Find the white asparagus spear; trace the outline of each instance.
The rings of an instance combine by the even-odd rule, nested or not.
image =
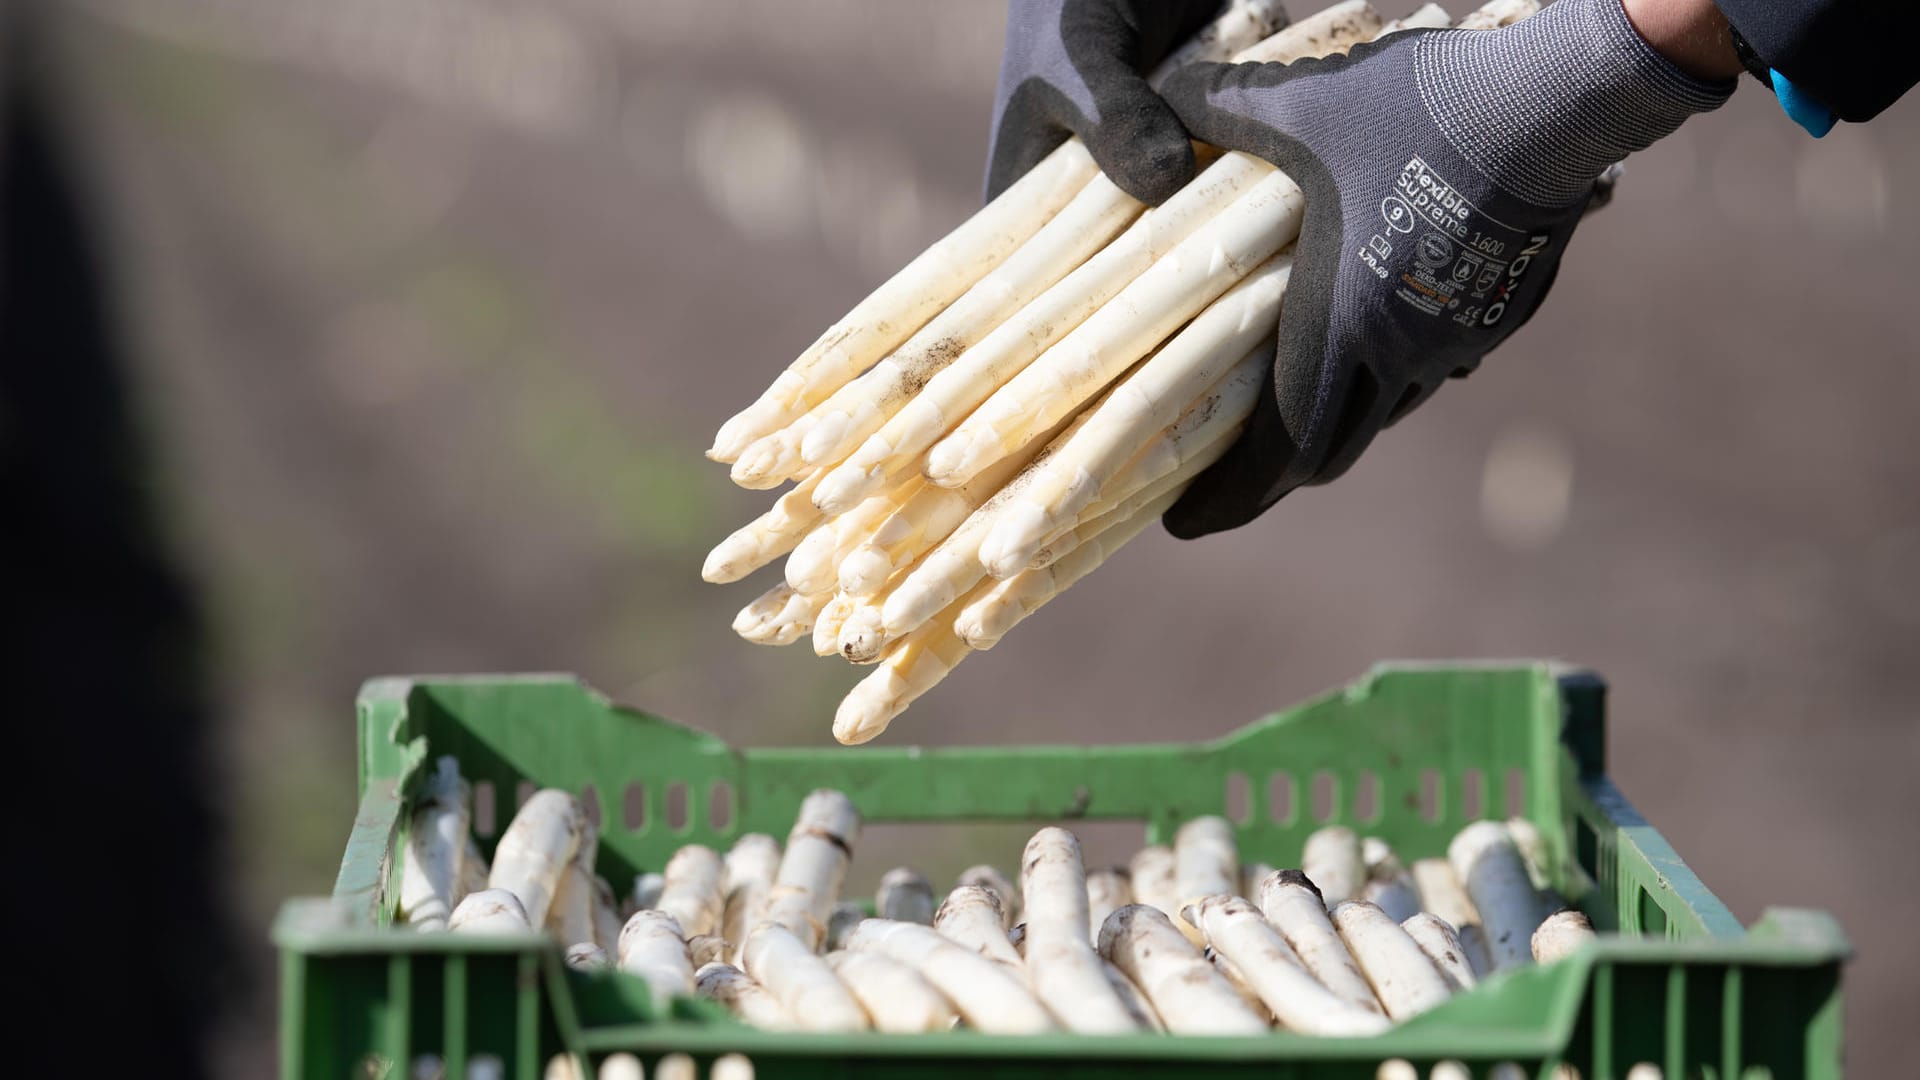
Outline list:
[[[1158,456],[1162,461],[1135,471],[1135,485],[1144,485],[1179,464],[1180,420],[1210,420],[1229,428],[1251,415],[1261,381],[1272,362],[1272,338],[1293,259],[1284,253],[1271,258],[1212,303],[1118,386],[1088,419],[1048,460],[1037,476],[1005,506],[981,546],[980,560],[994,576],[1003,578],[1028,563],[1046,540],[1070,527],[1095,498],[1111,490],[1111,481],[1164,432]],[[1229,406],[1194,416],[1193,406],[1233,372],[1250,374],[1231,385],[1238,390]]]
[[[823,658],[839,654],[839,636],[847,618],[859,605],[855,596],[843,590],[834,594],[816,617],[812,631],[812,643],[815,654]],[[847,564],[843,560],[842,568]]]
[[[839,563],[847,555],[870,539],[879,525],[925,483],[920,478],[911,478],[903,485],[871,496],[846,513],[833,517],[815,528],[796,548],[788,558],[784,571],[787,582],[796,589],[807,592],[825,592],[837,588]]]
[[[967,482],[998,457],[1075,411],[1168,336],[1296,237],[1304,208],[1304,194],[1289,177],[1273,171],[1153,265],[1092,316],[1014,376],[928,452],[927,477],[937,484],[951,487]]]
[[[620,1052],[608,1056],[602,1063],[596,1080],[645,1080],[644,1069],[638,1057],[628,1052]]]
[[[780,646],[791,644],[810,632],[818,614],[831,598],[830,592],[802,593],[787,585],[777,585],[737,616],[733,629],[744,639],[757,644]]]
[[[731,1053],[722,1055],[715,1059],[708,1072],[708,1080],[755,1080],[755,1070],[750,1058],[740,1053]]]
[[[612,966],[612,961],[606,949],[595,942],[587,941],[573,944],[566,949],[563,959],[567,967],[573,970],[584,972],[596,972],[610,970]]]
[[[724,859],[726,901],[723,909],[722,935],[735,946],[735,959],[749,929],[762,920],[769,894],[781,860],[780,845],[774,837],[763,833],[747,833],[735,840]]]
[[[693,972],[682,931],[671,915],[655,910],[642,910],[634,914],[622,928],[617,945],[616,961],[620,971],[640,978],[648,984],[656,1011],[663,1010],[671,997],[689,994],[693,989]]]
[[[489,887],[508,889],[519,898],[531,926],[544,926],[558,884],[580,841],[586,821],[583,808],[573,794],[557,789],[542,789],[532,794],[514,817],[500,838],[488,879]]]
[[[1533,822],[1523,817],[1514,816],[1507,819],[1506,826],[1516,848],[1521,855],[1532,883],[1537,892],[1552,889],[1551,857],[1544,833]]]
[[[1414,861],[1411,870],[1423,908],[1449,923],[1457,932],[1470,925],[1478,926],[1480,917],[1451,862],[1444,858],[1425,858]]]
[[[757,641],[774,619],[798,593],[791,585],[783,581],[772,586],[740,609],[732,620],[731,627],[737,635],[748,641]]]
[[[1088,902],[1084,865],[1079,842],[1070,831],[1056,827],[1039,829],[1026,845],[1022,862],[1022,893],[1026,915],[1026,946],[1024,953],[1029,981],[1040,1000],[1070,1031],[1097,1034],[1125,1033],[1140,1029],[1107,979],[1100,959],[1086,935]]]
[[[1535,893],[1523,861],[1504,823],[1483,820],[1465,827],[1449,844],[1449,857],[1481,918],[1481,924],[1495,970],[1531,964],[1530,937],[1540,921]]]
[[[597,854],[598,830],[589,819],[582,823],[581,837],[572,858],[560,877],[553,902],[550,907],[546,926],[564,942],[598,942],[595,920],[595,882],[593,864]]]
[[[1017,971],[953,942],[931,928],[889,920],[869,919],[860,924],[849,938],[849,951],[878,953],[914,969],[946,997],[969,1026],[984,1033],[1029,1034],[1054,1030],[1056,1025],[1024,983]]]
[[[490,870],[487,858],[470,832],[466,838],[463,858],[460,865],[459,887],[453,901],[455,905],[467,895],[486,888]]]
[[[1012,881],[995,867],[989,864],[978,864],[962,870],[956,879],[956,885],[977,885],[991,890],[999,904],[1003,926],[1009,930],[1015,925],[1020,908],[1020,894]]]
[[[1317,830],[1308,836],[1303,847],[1301,869],[1317,888],[1329,909],[1341,902],[1357,896],[1366,878],[1360,838],[1350,827],[1331,825]]]
[[[1124,868],[1115,867],[1088,872],[1086,879],[1088,902],[1088,940],[1090,944],[1097,941],[1099,928],[1113,910],[1134,902],[1128,871]]]
[[[954,1010],[943,995],[912,968],[879,953],[838,951],[826,956],[827,963],[867,1012],[877,1030],[893,1034],[949,1031],[955,1019]]]
[[[1464,16],[1455,24],[1458,29],[1482,30],[1495,29],[1518,22],[1537,12],[1540,6],[1537,0],[1492,0],[1475,11]]]
[[[454,908],[448,920],[448,929],[453,932],[476,933],[524,933],[530,931],[532,925],[518,896],[509,890],[489,888],[470,893]]]
[[[1271,166],[1249,155],[1229,153],[1205,169],[1165,203],[1142,214],[1128,230],[941,371],[873,435],[821,481],[813,494],[815,505],[827,512],[843,512],[874,491],[902,466],[918,458],[1012,376],[1072,331],[1250,186],[1272,172]]]
[[[1310,56],[1324,56],[1344,53],[1355,44],[1373,39],[1384,25],[1384,21],[1365,0],[1345,0],[1291,24],[1285,30],[1251,46],[1233,57],[1234,63],[1287,63]]]
[[[876,602],[859,602],[842,623],[836,645],[840,655],[850,663],[862,665],[879,661],[890,643],[884,627],[883,596]],[[910,570],[903,569],[894,575],[885,590],[887,594],[910,574]]]
[[[697,1065],[691,1056],[682,1052],[674,1052],[663,1056],[655,1066],[654,1080],[698,1080],[698,1070]]]
[[[1477,978],[1453,927],[1438,916],[1427,912],[1420,912],[1404,920],[1401,926],[1435,965],[1454,992],[1475,987]]]
[[[1402,923],[1421,911],[1420,895],[1411,875],[1391,848],[1376,838],[1369,838],[1363,844],[1363,860],[1366,864],[1367,879],[1360,892],[1360,898],[1375,904],[1396,923]]]
[[[1053,533],[1028,561],[1027,568],[1044,568],[1113,523],[1131,516],[1166,492],[1184,489],[1187,482],[1223,455],[1244,428],[1271,367],[1274,344],[1270,336],[1255,346],[1219,381],[1194,400],[1173,424],[1153,435],[1077,513],[1070,529]],[[983,557],[990,572],[996,568]]]
[[[953,631],[963,644],[979,652],[994,647],[1007,632],[1111,558],[1120,549],[1159,520],[1160,516],[1176,501],[1186,485],[1184,479],[1166,491],[1155,494],[1144,506],[1113,515],[1117,519],[1087,540],[1078,542],[1059,558],[1040,567],[1024,570],[1003,582],[988,582],[970,593],[954,616]]]
[[[1330,914],[1333,923],[1363,972],[1389,1017],[1397,1021],[1408,1019],[1444,1002],[1452,993],[1446,978],[1412,937],[1378,907],[1366,901],[1347,901],[1336,906]]]
[[[1025,570],[1044,570],[1066,560],[1074,552],[1094,541],[1100,541],[1104,553],[1096,558],[1103,561],[1119,546],[1154,522],[1184,491],[1194,478],[1222,457],[1244,429],[1245,414],[1230,417],[1226,423],[1204,425],[1173,454],[1178,457],[1170,470],[1150,480],[1146,478],[1160,472],[1162,462],[1145,459],[1159,457],[1162,443],[1158,437],[1136,458],[1137,472],[1130,466],[1110,484],[1110,489],[1085,508],[1072,528],[1048,538],[1026,565]],[[1254,387],[1233,387],[1235,395]],[[1212,398],[1215,404],[1234,404]],[[1075,580],[1090,570],[1076,572]],[[1022,611],[1023,618],[1037,607]]]
[[[1536,962],[1546,964],[1561,959],[1597,938],[1589,917],[1577,910],[1563,909],[1547,917],[1531,936],[1531,952]]]
[[[957,600],[937,618],[886,645],[876,669],[856,684],[837,707],[832,732],[840,743],[851,745],[867,742],[881,734],[906,707],[946,677],[972,650],[953,632],[953,620],[975,594],[971,592]]]
[[[924,874],[910,868],[900,867],[884,873],[874,894],[876,914],[882,918],[930,925],[933,921],[935,902],[932,886]]]
[[[665,876],[658,872],[643,872],[636,875],[631,895],[631,899],[635,910],[655,909],[665,886]]]
[[[779,924],[767,922],[750,931],[743,953],[744,970],[773,994],[801,1030],[850,1033],[871,1027],[866,1013],[824,959],[813,952],[813,945]]]
[[[1069,140],[952,232],[918,256],[831,327],[781,374],[753,404],[723,424],[707,456],[729,463],[754,441],[787,425],[898,345],[1014,252],[1077,194],[1097,172],[1088,150],[1076,140]]]
[[[840,563],[840,589],[864,597],[873,597],[894,583],[894,575],[910,566],[947,537],[1034,460],[1065,430],[1079,421],[1077,417],[1048,431],[994,464],[967,484],[951,489],[925,483],[875,530],[871,538],[846,556]]]
[[[1178,893],[1189,898],[1236,894],[1239,886],[1239,865],[1238,848],[1232,825],[1223,816],[1209,815],[1188,820],[1176,832],[1174,847],[1176,866],[1176,885]]]
[[[591,903],[595,942],[610,950],[616,947],[619,933],[624,924],[619,912],[614,892],[610,883],[604,878],[596,875],[591,879],[592,897]]]
[[[1177,918],[1180,905],[1177,884],[1177,858],[1172,848],[1165,845],[1150,845],[1135,853],[1129,864],[1132,897],[1135,902],[1155,907],[1171,919]]]
[[[1272,1012],[1261,999],[1237,964],[1215,949],[1202,944],[1202,953],[1205,958],[1237,992],[1244,1003],[1257,1015],[1270,1024],[1274,1022]],[[1182,917],[1194,921],[1201,919],[1196,908],[1191,906]]]
[[[445,755],[437,760],[434,773],[426,780],[411,818],[404,856],[399,912],[410,926],[425,931],[446,929],[448,918],[458,899],[469,831],[469,787],[460,776],[457,759]]]
[[[1194,62],[1221,62],[1267,38],[1287,25],[1289,17],[1280,0],[1232,0],[1220,14],[1167,56],[1149,75],[1149,85],[1156,88],[1177,68]]]
[[[704,845],[690,844],[679,848],[669,860],[664,870],[665,884],[655,908],[673,916],[687,938],[710,934],[719,929],[724,903],[723,883],[724,865],[720,855]]]
[[[1275,868],[1263,862],[1244,863],[1242,867],[1239,895],[1256,903],[1260,894],[1260,885],[1268,877],[1276,872]]]
[[[890,587],[881,606],[885,640],[897,640],[919,627],[982,580],[985,572],[979,561],[979,549],[1001,507],[1018,498],[1021,491],[1044,467],[1049,456],[1089,420],[1094,410],[1087,410],[1053,425],[1060,433],[1035,454],[1027,467],[1019,471],[962,523],[912,567],[904,580]],[[849,644],[843,629],[843,652]]]
[[[1379,1013],[1380,1007],[1371,987],[1331,921],[1322,895],[1306,875],[1297,870],[1280,870],[1260,884],[1258,903],[1265,918],[1282,936],[1308,972],[1338,998],[1363,1011]]]
[[[728,583],[739,580],[794,549],[811,529],[823,519],[823,513],[813,505],[813,494],[826,472],[822,470],[814,473],[780,496],[768,511],[731,534],[710,552],[703,563],[702,579],[711,583]],[[874,488],[879,489],[885,478],[875,480]]]
[[[1308,971],[1299,956],[1253,904],[1239,897],[1211,897],[1195,906],[1192,916],[1199,921],[1213,950],[1234,965],[1258,999],[1286,1029],[1309,1034],[1336,1036],[1365,1036],[1384,1030],[1388,1025],[1369,995],[1366,1008],[1329,990]]]
[[[949,893],[935,914],[932,925],[941,934],[967,949],[1017,970],[1022,969],[1022,959],[1008,939],[1008,929],[1004,924],[1001,906],[996,895],[987,887],[980,885],[961,885]]]
[[[843,948],[846,938],[858,923],[868,917],[861,904],[850,901],[841,901],[835,905],[827,920],[823,946],[823,951],[833,951]]]
[[[1180,917],[1173,923],[1196,947],[1205,945],[1203,933],[1186,918],[1188,908],[1202,899],[1212,896],[1231,896],[1237,893],[1239,882],[1238,849],[1231,824],[1223,817],[1212,815],[1192,819],[1180,826],[1175,835],[1175,894],[1180,900]]]
[[[1166,1028],[1146,996],[1130,978],[1109,960],[1101,956],[1102,966],[1108,980],[1127,1008],[1137,1027],[1142,1030],[1164,1032]],[[1094,940],[1097,947],[1097,933]]]
[[[1101,929],[1099,951],[1141,988],[1169,1032],[1176,1034],[1207,1035],[1249,1035],[1266,1033],[1269,1025],[1249,1007],[1216,968],[1204,958],[1157,908],[1137,903],[1115,910]]]
[[[716,934],[703,934],[687,939],[687,951],[690,962],[696,971],[710,963],[727,962],[727,956],[732,950],[731,944],[724,938]]]
[[[722,1005],[748,1025],[765,1030],[778,1031],[794,1030],[796,1025],[786,1008],[763,986],[739,968],[727,963],[711,962],[698,967],[694,985],[699,994]]]
[[[778,447],[766,458],[789,472],[837,464],[874,432],[937,372],[1104,246],[1146,208],[1103,175],[1097,175],[1027,243],[896,350],[785,431],[762,440]],[[736,473],[756,451],[750,447],[736,465]]]
[[[1411,13],[1406,17],[1388,22],[1375,37],[1376,40],[1388,34],[1410,29],[1427,28],[1445,28],[1452,24],[1451,16],[1439,4],[1429,3]]]
[[[822,788],[809,794],[803,801],[785,849],[768,904],[768,916],[785,926],[810,946],[816,945],[839,894],[852,848],[858,836],[861,816],[845,793]]]

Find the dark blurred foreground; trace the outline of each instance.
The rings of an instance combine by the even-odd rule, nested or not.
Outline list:
[[[15,872],[8,886],[7,954],[32,980],[15,989],[13,1069],[40,1076],[100,1050],[78,1032],[83,1015],[108,1021],[120,1052],[142,1062],[144,1076],[203,1076],[221,988],[233,975],[224,856],[213,807],[224,800],[204,757],[212,720],[198,611],[159,535],[151,495],[152,458],[128,403],[128,356],[115,319],[112,280],[97,261],[96,202],[72,168],[71,151],[38,51],[46,39],[18,13],[0,11],[5,67],[0,69],[0,492],[8,518],[0,542],[13,578],[5,603],[4,687],[10,716]],[[103,1008],[102,985],[137,985],[139,999],[125,1007]]]
[[[975,205],[1000,24],[999,3],[550,0],[80,0],[42,7],[53,33],[32,50],[55,95],[39,132],[76,150],[73,221],[46,203],[18,206],[21,126],[10,124],[4,387],[0,433],[24,647],[8,655],[33,804],[87,817],[75,785],[113,793],[114,819],[39,857],[75,870],[71,902],[130,918],[130,897],[166,896],[186,959],[125,984],[160,1038],[209,997],[221,903],[232,902],[249,971],[269,972],[264,923],[282,896],[327,891],[352,815],[351,695],[366,675],[409,671],[573,669],[616,697],[747,743],[824,743],[832,705],[859,673],[805,654],[745,646],[726,627],[760,585],[704,586],[696,573],[706,547],[765,505],[699,456],[712,430],[831,319]],[[1875,124],[1809,141],[1748,85],[1728,107],[1633,160],[1614,205],[1587,225],[1546,309],[1498,357],[1383,438],[1340,484],[1297,494],[1250,528],[1186,546],[1154,535],[915,707],[889,737],[933,743],[1139,740],[1216,734],[1394,657],[1560,656],[1594,666],[1613,683],[1613,774],[1742,919],[1773,903],[1834,909],[1861,949],[1849,976],[1850,1047],[1858,1076],[1899,1076],[1919,992],[1920,940],[1901,904],[1920,889],[1916,659],[1920,657],[1920,348],[1906,281],[1920,229],[1920,105],[1904,100]],[[1021,836],[878,830],[870,846],[948,872],[984,856],[1012,860]],[[262,1075],[271,1060],[271,998],[238,994],[217,1046],[232,1075]],[[232,846],[215,866],[170,861],[168,840],[209,838],[208,806],[224,808]],[[230,783],[204,779],[201,750],[230,765]]]

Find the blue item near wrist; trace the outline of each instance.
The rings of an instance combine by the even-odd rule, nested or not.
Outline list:
[[[1835,114],[1796,86],[1778,70],[1770,70],[1772,86],[1781,105],[1790,118],[1815,138],[1821,138],[1834,127],[1837,119]]]

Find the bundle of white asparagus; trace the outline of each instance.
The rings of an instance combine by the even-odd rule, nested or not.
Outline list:
[[[734,482],[754,490],[794,483],[765,514],[724,539],[705,560],[704,579],[732,583],[786,555],[784,580],[741,609],[732,625],[748,641],[782,646],[810,636],[817,654],[878,666],[839,705],[833,733],[843,743],[867,742],[972,652],[985,649],[1152,524],[1233,442],[1253,410],[1269,363],[1304,207],[1300,187],[1261,159],[1200,147],[1201,172],[1163,205],[1148,208],[1098,173],[1085,146],[1073,139],[877,289],[795,360],[754,403],[722,425],[708,456],[731,465]],[[1437,4],[1389,25],[1363,0],[1347,0],[1280,30],[1284,14],[1273,0],[1235,0],[1220,19],[1172,57],[1168,65],[1200,60],[1285,61],[1337,53],[1396,29],[1449,25]],[[1536,0],[1494,0],[1456,25],[1484,29],[1517,21],[1537,8]]]
[[[1244,857],[1226,818],[1198,817],[1179,828],[1172,845],[1143,848],[1125,868],[1087,870],[1075,834],[1056,826],[1039,829],[1021,854],[1018,884],[988,866],[970,868],[942,899],[924,874],[898,867],[881,877],[871,908],[843,901],[842,890],[862,819],[846,794],[822,789],[805,798],[785,845],[767,834],[741,835],[724,854],[696,843],[676,850],[657,877],[642,874],[623,918],[609,886],[594,875],[595,833],[576,798],[556,789],[534,793],[503,832],[489,870],[466,841],[464,785],[450,759],[443,759],[417,806],[404,855],[402,917],[421,929],[470,933],[548,931],[565,944],[568,965],[587,972],[613,970],[644,980],[657,1004],[694,993],[720,1003],[748,1025],[777,1030],[923,1032],[962,1026],[985,1032],[1256,1034],[1275,1028],[1326,1036],[1367,1036],[1432,1008],[1496,970],[1562,958],[1595,936],[1590,922],[1553,892],[1538,830],[1524,820],[1475,822],[1456,835],[1446,856],[1403,862],[1387,843],[1336,824],[1313,832],[1297,855],[1298,869],[1276,869]]]

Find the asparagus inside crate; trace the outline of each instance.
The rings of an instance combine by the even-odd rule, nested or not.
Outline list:
[[[1444,852],[1400,854],[1384,840],[1335,823],[1312,832],[1298,850],[1242,850],[1228,818],[1208,814],[1182,822],[1167,845],[1149,845],[1090,868],[1075,832],[1055,825],[1033,832],[1022,849],[936,880],[910,866],[894,866],[870,881],[848,880],[863,821],[849,796],[827,788],[806,795],[786,837],[746,832],[723,851],[690,843],[617,885],[596,874],[598,830],[580,799],[556,788],[531,792],[501,831],[489,866],[469,832],[469,789],[454,758],[443,757],[423,785],[404,849],[399,919],[423,933],[484,934],[540,929],[556,938],[571,969],[641,980],[657,1008],[695,993],[717,1003],[747,1025],[777,1031],[923,1033],[957,1027],[989,1033],[1244,1035],[1275,1029],[1325,1036],[1372,1036],[1468,991],[1492,972],[1563,958],[1594,937],[1592,924],[1549,884],[1546,845],[1526,818],[1475,822],[1460,830]]]
[[[1306,203],[1299,185],[1268,163],[1245,153],[1199,148],[1197,176],[1160,206],[1146,207],[1099,173],[1080,140],[1072,139],[873,292],[787,367],[757,400],[722,425],[709,452],[742,487],[759,490],[792,483],[767,512],[719,542],[701,570],[714,583],[735,582],[784,557],[783,578],[742,607],[732,626],[745,640],[777,646],[808,640],[817,654],[875,666],[837,708],[832,731],[844,743],[868,742],[974,653],[985,651],[1151,526],[1238,438],[1266,381]],[[1536,0],[1493,0],[1454,23],[1436,4],[1389,24],[1364,0],[1345,0],[1291,24],[1273,0],[1235,0],[1154,76],[1189,62],[1215,60],[1286,62],[1340,53],[1391,32],[1446,26],[1486,30],[1510,24],[1537,10]]]

